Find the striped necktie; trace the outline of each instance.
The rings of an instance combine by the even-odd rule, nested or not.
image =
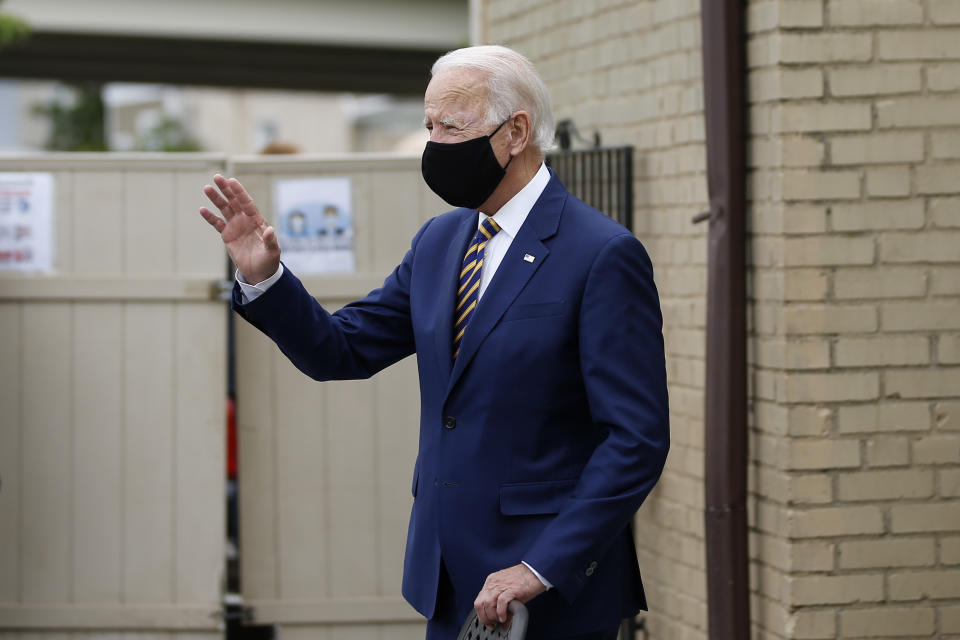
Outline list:
[[[501,229],[493,218],[487,217],[482,222],[472,243],[465,254],[460,274],[457,296],[458,303],[455,309],[453,331],[454,335],[453,344],[453,358],[458,357],[460,346],[466,327],[470,320],[478,303],[481,274],[486,244]]]

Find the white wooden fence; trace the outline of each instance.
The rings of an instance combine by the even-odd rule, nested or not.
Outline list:
[[[203,154],[180,155],[46,154],[33,156],[0,156],[0,171],[50,171],[55,177],[56,274],[49,275],[0,274],[0,636],[4,640],[63,640],[83,637],[188,640],[218,636],[223,575],[224,499],[225,309],[213,294],[226,266],[220,240],[195,213],[204,200],[201,190],[215,172],[233,173],[245,183],[268,216],[272,213],[271,181],[285,177],[334,175],[352,178],[357,273],[304,279],[309,289],[331,310],[377,286],[401,258],[420,223],[446,208],[422,183],[416,157],[235,158]],[[281,638],[421,638],[424,624],[399,594],[419,410],[415,361],[411,358],[367,381],[317,384],[298,373],[266,338],[240,322],[237,343],[243,593],[258,622],[280,624]]]

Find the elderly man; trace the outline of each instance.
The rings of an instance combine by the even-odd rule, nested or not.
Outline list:
[[[528,59],[504,47],[482,46],[453,51],[436,60],[425,96],[425,124],[430,134],[421,162],[427,185],[456,209],[432,219],[419,230],[401,263],[377,290],[331,315],[321,308],[282,263],[279,242],[240,183],[218,176],[204,191],[224,217],[204,208],[200,213],[219,232],[238,270],[234,296],[235,311],[269,336],[300,370],[317,380],[365,378],[416,351],[421,393],[421,422],[402,594],[428,621],[427,639],[456,638],[462,619],[475,607],[484,625],[508,620],[507,605],[514,598],[529,604],[529,638],[615,638],[619,621],[646,606],[630,529],[631,519],[661,474],[668,447],[668,414],[660,311],[650,261],[639,241],[620,225],[573,197],[545,165],[543,152],[553,144],[553,122],[547,90]]]

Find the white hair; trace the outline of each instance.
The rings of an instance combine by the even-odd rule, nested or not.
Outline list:
[[[525,56],[507,47],[496,45],[485,45],[458,49],[448,52],[435,61],[431,70],[432,77],[449,69],[471,69],[481,71],[485,76],[485,81],[488,92],[488,102],[485,116],[488,127],[502,123],[517,111],[522,110],[530,114],[533,128],[532,144],[545,153],[554,147],[555,125],[548,90],[532,64]]]

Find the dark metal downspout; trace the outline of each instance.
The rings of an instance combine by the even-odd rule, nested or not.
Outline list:
[[[705,529],[709,639],[714,640],[747,640],[750,636],[749,593],[746,502],[747,490],[746,285],[745,259],[746,143],[745,59],[743,29],[745,8],[742,0],[701,0],[702,44],[710,227],[709,231],[706,339],[705,437]]]

